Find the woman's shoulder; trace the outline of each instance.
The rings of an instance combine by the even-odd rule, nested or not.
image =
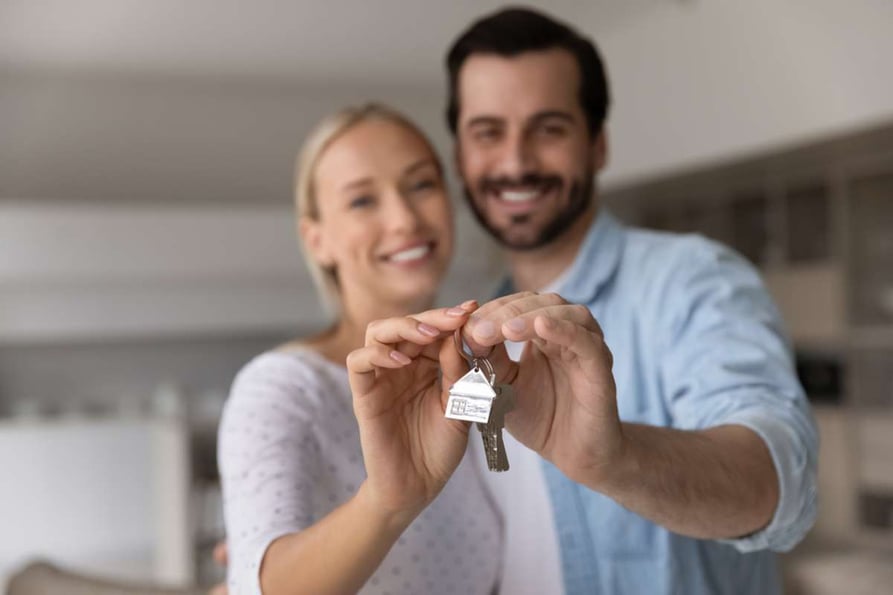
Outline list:
[[[236,377],[237,382],[240,378],[272,378],[286,376],[294,379],[311,380],[315,378],[330,376],[346,376],[346,368],[327,359],[316,350],[302,343],[292,342],[264,352],[256,356],[243,366]]]
[[[252,408],[274,406],[297,412],[301,411],[312,414],[323,402],[335,396],[350,395],[346,369],[326,359],[313,349],[292,343],[257,355],[242,367],[233,381],[228,405]]]

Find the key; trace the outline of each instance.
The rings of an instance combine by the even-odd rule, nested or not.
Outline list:
[[[486,424],[490,419],[493,402],[496,398],[497,392],[494,386],[495,377],[492,372],[492,368],[486,358],[474,358],[471,370],[451,386],[445,414],[447,418],[474,422]],[[487,367],[489,374],[485,373],[483,367]]]
[[[446,418],[475,422],[481,433],[489,471],[507,471],[509,466],[502,433],[506,415],[515,405],[511,386],[506,384],[496,384],[494,370],[486,357],[474,356],[462,343],[459,329],[454,334],[454,341],[461,355],[470,363],[471,369],[450,387],[445,414]]]
[[[477,427],[481,433],[489,471],[498,472],[508,471],[509,467],[503,436],[503,431],[505,419],[505,414],[512,410],[514,406],[514,400],[511,385],[502,384],[495,386],[496,396],[492,403],[490,417],[487,423],[478,423]]]

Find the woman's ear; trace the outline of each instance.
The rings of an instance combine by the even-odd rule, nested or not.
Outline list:
[[[329,250],[320,222],[309,217],[304,216],[299,218],[298,223],[298,231],[306,248],[309,252],[312,258],[323,268],[331,268],[334,264],[334,260]]]

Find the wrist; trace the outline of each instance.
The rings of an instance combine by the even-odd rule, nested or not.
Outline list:
[[[630,425],[620,422],[614,440],[609,444],[601,443],[598,455],[594,455],[590,463],[580,470],[580,479],[575,480],[598,492],[608,495],[620,489],[629,482],[627,478],[636,476],[638,461],[635,440],[631,438]]]
[[[410,525],[422,510],[394,510],[382,505],[375,496],[367,481],[363,481],[353,499],[354,505],[361,509],[364,517],[368,519],[380,530],[396,539]]]

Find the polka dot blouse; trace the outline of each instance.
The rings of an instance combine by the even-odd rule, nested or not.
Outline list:
[[[269,544],[278,537],[307,528],[353,496],[365,477],[357,423],[353,414],[346,369],[308,349],[265,353],[248,363],[235,379],[220,425],[218,455],[224,499],[224,514],[229,549],[228,584],[230,595],[259,594],[259,565]],[[361,591],[365,594],[491,594],[496,584],[502,549],[500,521],[481,479],[483,462],[467,454],[439,497],[406,530]]]

